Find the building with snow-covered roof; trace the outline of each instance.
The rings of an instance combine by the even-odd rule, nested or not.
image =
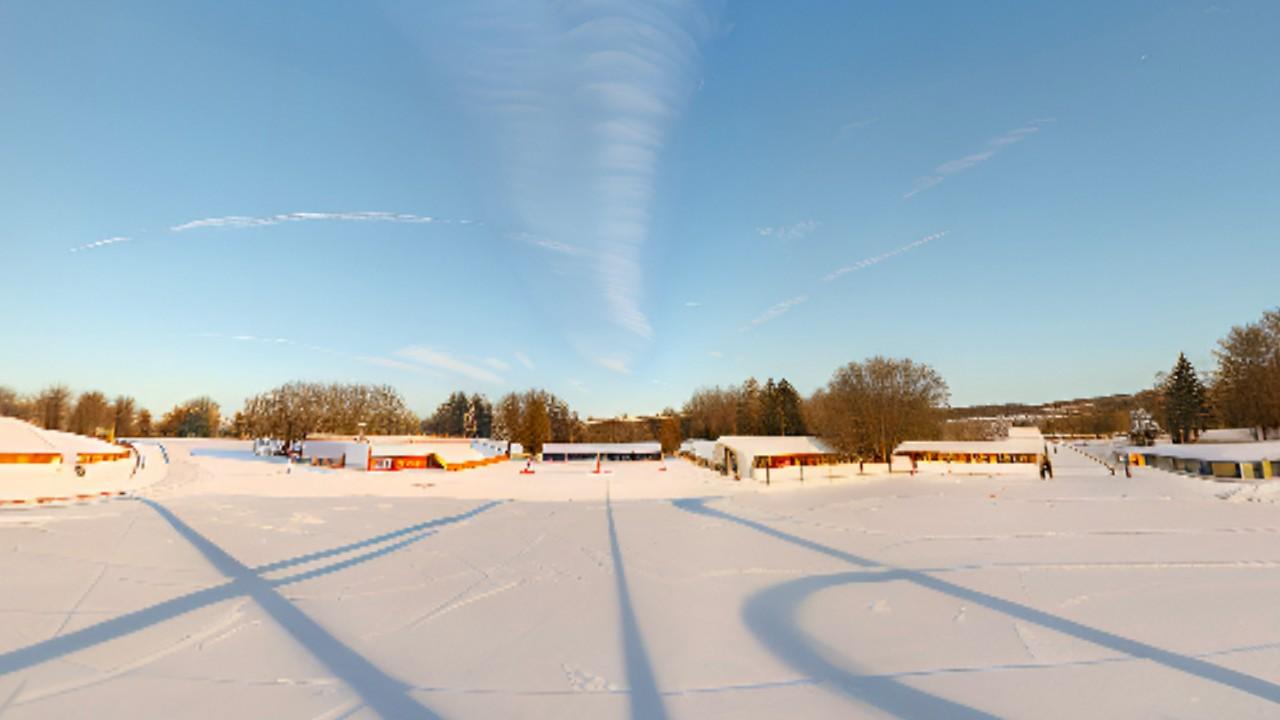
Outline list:
[[[678,454],[700,465],[707,467],[716,467],[715,453],[716,441],[701,439],[690,439],[682,442]]]
[[[944,466],[950,470],[956,465],[983,465],[982,472],[990,472],[993,466],[1006,466],[1038,468],[1045,458],[1047,448],[1045,439],[1037,428],[1011,427],[1007,438],[979,441],[956,441],[936,440],[903,442],[894,450],[894,455],[904,457],[915,467]]]
[[[810,436],[722,436],[715,443],[712,453],[712,465],[725,474],[733,475],[737,479],[753,479],[771,481],[771,470],[794,466],[834,465],[847,459],[817,438]]]
[[[1121,456],[1127,455],[1131,464],[1204,477],[1248,480],[1280,477],[1280,440],[1267,442],[1166,444],[1144,447],[1132,447],[1122,450]]]
[[[626,442],[622,443],[544,443],[542,453],[542,460],[546,462],[561,462],[590,460],[621,461],[660,460],[662,456],[661,444],[657,442]]]
[[[55,474],[65,468],[73,468],[77,474],[83,474],[85,466],[103,463],[112,464],[129,460],[132,456],[129,448],[88,437],[60,431],[42,429],[30,423],[11,417],[0,417],[0,465],[7,472],[21,471],[26,473],[46,471]]]
[[[478,444],[474,439],[421,436],[350,436],[318,435],[303,442],[303,458],[312,464],[375,471],[394,471],[410,469],[423,469],[464,470],[505,461],[508,455],[496,452],[496,446],[484,443]]]

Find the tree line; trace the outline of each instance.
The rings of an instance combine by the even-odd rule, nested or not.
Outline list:
[[[318,434],[377,435],[421,433],[459,437],[486,437],[518,443],[528,452],[539,453],[547,442],[660,442],[665,452],[674,452],[685,438],[715,439],[727,435],[822,435],[843,453],[883,461],[902,439],[937,437],[948,396],[946,384],[932,368],[911,361],[876,357],[838,369],[827,386],[805,399],[786,378],[761,384],[751,377],[739,385],[698,389],[678,412],[668,407],[656,416],[583,420],[564,400],[541,388],[504,394],[495,404],[483,395],[453,392],[427,417],[419,419],[391,386],[342,383],[291,382],[247,398],[242,409],[225,419],[216,401],[204,396],[176,405],[157,422],[126,395],[110,401],[100,392],[86,392],[75,398],[66,386],[53,386],[27,398],[0,387],[0,413],[26,418],[42,426],[97,436],[270,437],[290,443]]]
[[[1174,443],[1191,442],[1207,429],[1217,427],[1249,428],[1258,440],[1274,439],[1280,426],[1280,309],[1265,311],[1258,321],[1232,327],[1214,348],[1215,367],[1207,373],[1199,373],[1181,352],[1170,371],[1158,375],[1148,412],[1161,421]]]
[[[386,385],[340,383],[290,382],[247,399],[242,410],[234,415],[230,424],[229,434],[238,437],[269,437],[281,440],[288,445],[318,433],[353,435],[363,433],[373,435],[390,435],[411,434],[419,430],[420,421],[395,389]]]
[[[33,423],[43,428],[102,438],[150,437],[156,436],[211,437],[218,435],[222,425],[218,404],[207,397],[195,398],[175,406],[156,421],[149,410],[139,407],[135,399],[126,395],[118,395],[110,399],[102,392],[92,390],[75,395],[67,385],[50,385],[31,395],[22,395],[7,387],[0,386],[0,416],[16,417]]]

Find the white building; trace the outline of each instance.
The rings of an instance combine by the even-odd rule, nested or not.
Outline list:
[[[657,442],[635,442],[633,443],[544,443],[542,453],[542,460],[546,462],[556,462],[594,460],[598,458],[607,461],[661,460],[662,455],[661,444]]]
[[[1002,470],[1025,470],[1038,468],[1046,453],[1046,441],[1037,428],[1012,427],[1007,438],[985,441],[910,441],[901,443],[894,451],[895,456],[902,457],[904,462],[922,468],[943,468],[952,471],[989,473]]]
[[[716,441],[712,453],[712,465],[722,469],[723,473],[742,479],[768,480],[770,476],[769,470],[793,466],[831,465],[841,462],[844,458],[816,437],[808,436],[723,436]]]

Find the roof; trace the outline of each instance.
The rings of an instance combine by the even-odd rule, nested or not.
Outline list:
[[[712,461],[714,457],[714,452],[716,441],[699,439],[691,439],[683,442],[681,446],[681,450],[692,454],[701,459],[708,461]]]
[[[371,445],[371,455],[375,457],[423,457],[436,454],[446,465],[484,459],[485,455],[472,447],[469,442],[451,442],[446,440],[438,442],[434,441],[417,441],[409,443],[378,443]]]
[[[895,450],[894,454],[901,454],[929,452],[963,454],[1041,454],[1044,450],[1044,441],[1038,434],[1033,437],[1011,437],[1007,439],[990,441],[909,441],[901,443]]]
[[[114,454],[128,451],[124,447],[98,439],[72,433],[53,430],[41,430],[52,443],[64,452],[74,452],[80,454]]]
[[[367,435],[362,438],[355,435],[332,434],[326,433],[309,434],[307,439],[314,441],[345,441],[349,442],[362,441],[367,442],[372,445],[396,445],[429,443],[433,444],[446,443],[469,445],[474,439],[471,438],[418,435]]]
[[[1256,438],[1253,430],[1246,428],[1229,428],[1227,429],[1211,429],[1203,431],[1198,437],[1197,442],[1202,444],[1211,443],[1234,443],[1241,444],[1254,442]]]
[[[1280,461],[1280,440],[1266,442],[1194,444],[1161,444],[1153,446],[1126,448],[1130,454],[1153,455],[1173,458],[1190,459],[1213,462],[1256,462],[1264,460]]]
[[[631,443],[545,443],[542,450],[543,454],[623,454],[627,453],[650,454],[661,452],[661,444],[657,442],[635,442]]]
[[[0,453],[69,454],[116,454],[128,451],[125,447],[82,435],[54,430],[46,430],[19,419],[10,417],[0,417]]]
[[[807,455],[816,454],[834,454],[833,450],[819,439],[811,436],[723,436],[716,441],[717,444],[731,449],[740,454],[756,456]]]
[[[61,449],[55,445],[42,429],[19,419],[10,417],[0,417],[0,453],[37,453],[42,454],[61,453]]]

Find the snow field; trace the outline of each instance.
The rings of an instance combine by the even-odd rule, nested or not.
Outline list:
[[[588,467],[542,465],[531,479],[504,465],[461,474],[324,472],[238,458],[234,447],[194,442],[170,447],[170,471],[131,500],[0,515],[0,714],[7,718],[75,716],[92,706],[97,717],[1063,717],[1268,717],[1280,696],[1280,518],[1270,502],[1223,502],[1220,485],[1141,468],[1128,480],[1066,450],[1055,456],[1058,479],[934,475],[844,478],[770,486],[734,482],[677,461],[664,473],[615,464],[613,476],[590,476]]]

